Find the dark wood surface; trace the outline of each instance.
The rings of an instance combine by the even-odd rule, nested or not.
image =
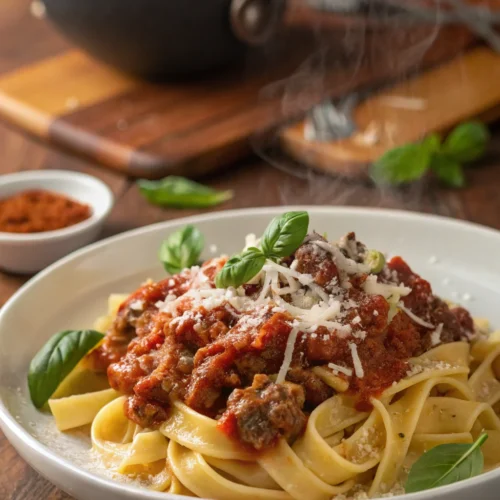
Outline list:
[[[281,161],[278,168],[255,156],[205,180],[208,185],[223,189],[232,188],[235,192],[234,200],[214,210],[288,204],[312,204],[384,207],[427,212],[477,222],[500,230],[500,126],[496,125],[488,157],[468,171],[468,186],[461,190],[443,189],[428,180],[406,189],[381,191],[366,183],[347,181],[304,172]],[[116,204],[102,234],[105,237],[143,225],[198,213],[198,210],[165,210],[149,205],[141,198],[133,181],[111,171],[105,170],[93,164],[57,151],[28,138],[0,123],[0,174],[31,169],[66,169],[82,171],[100,178],[110,186],[116,197]],[[58,500],[71,498],[41,477],[22,460],[0,432],[0,500]],[[3,28],[2,23],[11,23],[13,19],[31,24],[25,0],[1,0],[0,5],[0,69],[11,68],[40,55],[46,49],[63,43],[56,35],[41,27],[24,42],[30,50],[18,50],[19,45],[11,40],[22,35],[19,30]],[[24,277],[0,274],[0,306],[28,279]],[[277,164],[279,157],[271,157],[272,163]]]

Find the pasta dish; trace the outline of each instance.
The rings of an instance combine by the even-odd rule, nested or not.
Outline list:
[[[369,249],[351,232],[334,244],[324,235],[309,230],[306,212],[292,212],[274,220],[260,239],[251,234],[243,251],[234,257],[221,256],[183,268],[159,282],[148,281],[130,295],[112,295],[107,316],[98,319],[93,332],[103,332],[77,360],[77,364],[37,406],[47,402],[61,432],[88,425],[94,453],[99,456],[104,467],[136,480],[149,489],[210,499],[315,500],[376,498],[414,491],[423,479],[415,476],[419,461],[446,444],[468,450],[463,460],[482,459],[477,474],[500,464],[500,340],[483,319],[474,321],[467,310],[434,296],[430,283],[413,271],[401,256],[386,259],[382,253]],[[443,479],[421,489],[451,483],[448,472]],[[483,436],[488,438],[481,448],[471,445]],[[179,249],[189,239],[176,239]],[[35,377],[30,373],[32,397]]]

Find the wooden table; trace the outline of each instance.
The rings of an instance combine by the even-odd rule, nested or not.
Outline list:
[[[236,194],[232,201],[214,210],[289,204],[339,205],[385,207],[433,213],[472,221],[500,229],[500,127],[496,126],[488,157],[483,162],[468,171],[468,186],[461,190],[445,189],[427,181],[402,190],[381,191],[368,184],[352,182],[305,173],[299,170],[300,177],[271,166],[261,159],[252,158],[206,180],[207,184],[222,189],[232,188]],[[100,178],[110,186],[116,197],[116,204],[102,234],[104,237],[156,222],[196,214],[198,210],[166,210],[149,205],[140,195],[134,182],[119,175],[37,143],[0,123],[0,174],[31,169],[65,169],[82,171]],[[0,5],[0,68],[14,68],[38,54],[49,54],[60,49],[65,42],[29,15],[29,0],[1,0]],[[41,477],[23,461],[0,432],[0,499],[20,500],[65,499],[71,498]],[[24,277],[0,274],[0,306],[28,279]],[[30,33],[30,38],[21,40],[26,31]]]

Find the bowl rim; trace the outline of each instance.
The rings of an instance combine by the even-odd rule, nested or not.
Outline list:
[[[23,191],[22,182],[29,182],[35,180],[55,180],[63,179],[86,186],[89,189],[104,192],[104,208],[101,214],[96,214],[95,207],[92,203],[84,202],[92,208],[92,215],[87,219],[67,227],[55,230],[33,233],[13,233],[0,231],[0,243],[20,243],[49,241],[56,241],[80,234],[104,220],[108,217],[114,205],[115,198],[113,193],[109,187],[105,182],[94,176],[80,172],[58,169],[48,170],[31,170],[12,173],[0,176],[0,188],[8,185],[12,183],[19,183],[19,190],[14,193]],[[71,195],[69,196],[81,203],[83,201],[76,196]],[[52,190],[49,188],[42,188],[48,191]],[[52,191],[58,193],[57,189]]]
[[[25,291],[43,279],[53,271],[65,265],[72,260],[85,254],[100,250],[110,243],[114,243],[143,234],[156,231],[161,228],[174,229],[183,224],[194,224],[219,218],[226,219],[234,219],[242,216],[273,215],[292,210],[306,210],[310,213],[334,212],[338,214],[361,215],[369,218],[383,216],[389,219],[406,219],[409,223],[425,221],[432,225],[441,224],[482,234],[485,238],[493,238],[500,242],[500,230],[473,222],[437,215],[392,209],[349,206],[335,206],[287,205],[267,207],[233,209],[188,216],[159,222],[124,232],[90,244],[57,261],[32,278],[10,297],[0,311],[0,323],[8,309]],[[27,446],[40,456],[48,460],[60,471],[71,474],[82,481],[94,483],[109,491],[122,493],[124,499],[139,494],[140,498],[152,499],[187,498],[178,495],[142,489],[134,485],[129,485],[100,476],[77,465],[46,446],[24,428],[8,410],[3,397],[0,397],[0,427],[8,436],[10,442],[17,441],[16,446]],[[394,499],[407,500],[430,500],[439,498],[443,494],[456,492],[465,487],[473,491],[474,487],[484,482],[489,482],[493,479],[500,480],[500,469],[494,469],[469,479],[434,489],[395,496]]]

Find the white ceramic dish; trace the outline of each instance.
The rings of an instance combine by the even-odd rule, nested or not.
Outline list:
[[[208,249],[215,244],[220,252],[231,253],[241,249],[244,236],[250,232],[261,233],[273,215],[284,212],[291,207],[224,212],[158,224],[130,232],[93,245],[79,251],[48,268],[33,279],[11,298],[0,313],[0,424],[8,438],[26,460],[43,475],[79,500],[163,499],[180,498],[163,493],[155,493],[103,477],[98,469],[93,469],[88,462],[88,442],[80,435],[64,435],[57,432],[51,417],[37,412],[27,399],[26,374],[31,357],[51,335],[59,330],[89,326],[94,318],[104,311],[108,293],[134,290],[146,277],[158,278],[164,274],[157,258],[157,250],[162,240],[172,231],[189,222],[197,225],[206,236],[206,257],[210,256]],[[403,255],[416,270],[431,280],[437,293],[463,303],[476,315],[488,317],[494,326],[500,327],[500,233],[483,227],[447,219],[400,212],[369,209],[305,207],[311,214],[311,229],[327,230],[331,239],[353,230],[371,247]],[[473,497],[485,500],[498,498],[500,487],[500,469],[460,483],[428,492],[398,497],[402,500],[468,500]]]
[[[0,232],[0,268],[11,272],[29,274],[39,271],[61,258],[93,241],[98,234],[113,205],[113,195],[107,185],[98,179],[88,175],[76,172],[55,170],[45,171],[28,171],[0,176],[0,199],[30,189],[42,189],[59,193],[91,206],[93,215],[88,219],[75,225],[59,230],[29,234],[20,234]]]

